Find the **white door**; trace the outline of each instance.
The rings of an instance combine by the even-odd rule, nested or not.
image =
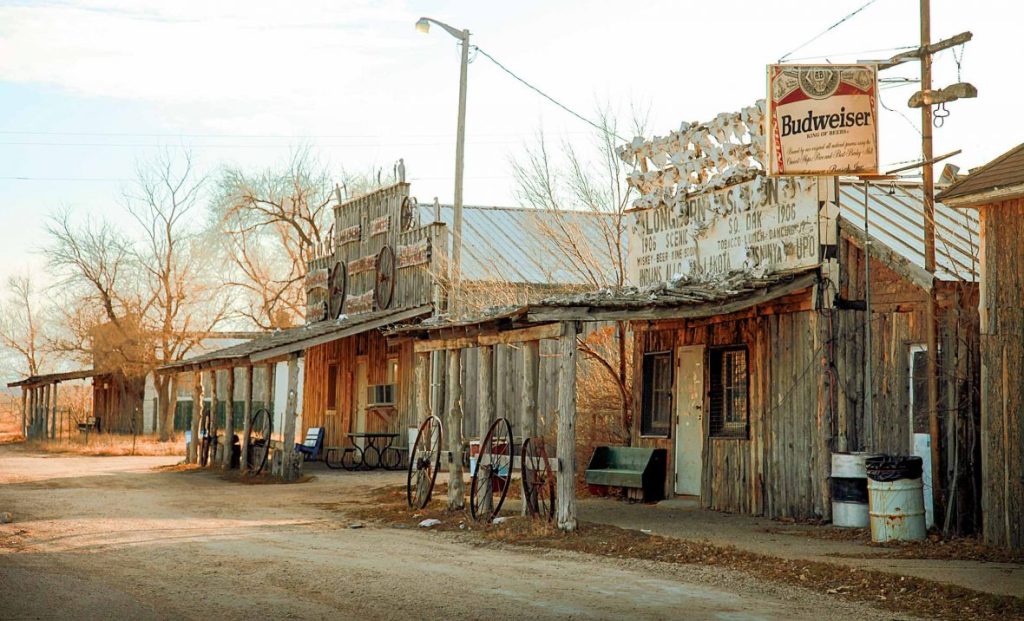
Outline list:
[[[677,349],[676,361],[677,365],[675,387],[676,420],[675,465],[676,473],[675,494],[700,496],[702,461],[703,435],[702,421],[704,402],[704,346],[682,346]]]
[[[366,420],[367,412],[368,371],[367,360],[357,360],[356,371],[355,418],[355,425],[354,432],[365,432],[367,428]],[[363,447],[364,442],[361,438],[356,444]]]

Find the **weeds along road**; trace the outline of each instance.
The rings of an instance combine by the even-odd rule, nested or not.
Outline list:
[[[0,619],[190,619],[211,618],[238,619],[581,619],[820,619],[824,615],[865,619],[893,618],[866,606],[841,602],[804,590],[760,584],[745,575],[712,567],[679,566],[473,543],[456,536],[416,529],[399,529],[371,524],[354,530],[344,507],[363,505],[371,489],[404,481],[404,473],[317,472],[314,481],[293,485],[244,485],[223,480],[214,472],[160,470],[178,460],[166,457],[78,457],[29,453],[14,445],[0,446],[0,510],[13,512],[14,523],[0,525]]]

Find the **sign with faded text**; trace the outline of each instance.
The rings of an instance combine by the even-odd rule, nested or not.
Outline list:
[[[683,202],[651,209],[634,211],[629,241],[630,283],[641,288],[681,278],[714,277],[742,269],[762,269],[768,274],[815,266],[819,260],[818,200],[816,179],[807,177],[759,178],[721,190],[690,196]]]
[[[769,175],[823,175],[854,174],[872,175],[878,173],[877,72],[873,65],[768,65],[767,161]]]

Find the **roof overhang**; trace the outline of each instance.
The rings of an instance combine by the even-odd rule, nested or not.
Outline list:
[[[967,194],[959,196],[945,196],[939,195],[936,200],[941,200],[943,204],[955,208],[967,208],[1009,200],[1017,198],[1024,197],[1024,183],[1010,186],[998,188],[976,193]]]
[[[36,386],[89,378],[104,374],[103,372],[93,369],[84,369],[70,372],[31,376],[15,382],[8,383],[7,387],[31,387]]]

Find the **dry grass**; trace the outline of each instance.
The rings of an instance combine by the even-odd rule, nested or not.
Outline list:
[[[77,438],[57,440],[35,440],[24,442],[24,449],[43,452],[89,456],[185,456],[184,440],[176,438],[163,443],[153,436],[131,436],[116,434],[98,433],[100,434],[89,434],[87,443],[84,434]]]
[[[435,491],[434,499],[424,510],[413,512],[405,506],[405,488],[385,488],[374,491],[369,505],[353,512],[360,519],[405,527],[413,526],[426,518],[436,518],[442,521],[434,530],[459,532],[480,542],[489,541],[510,545],[571,551],[617,558],[642,559],[669,563],[711,565],[744,572],[761,579],[789,586],[809,589],[841,599],[867,602],[894,613],[941,619],[1024,619],[1024,599],[988,594],[961,587],[923,579],[814,561],[790,560],[705,542],[650,535],[613,526],[584,523],[573,533],[562,532],[547,523],[540,523],[509,514],[509,519],[501,525],[491,525],[474,522],[466,513],[446,511],[444,495]]]

